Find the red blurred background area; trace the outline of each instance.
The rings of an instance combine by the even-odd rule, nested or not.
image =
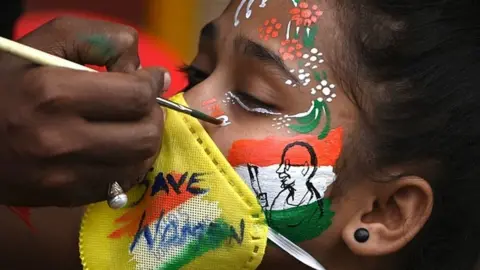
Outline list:
[[[143,32],[137,26],[129,25],[136,28],[139,33],[139,55],[142,67],[159,66],[166,68],[170,72],[172,79],[172,83],[170,88],[164,95],[168,97],[182,90],[187,84],[186,76],[177,69],[183,65],[178,54],[166,44],[152,36]],[[60,10],[56,11],[44,11],[26,12],[18,21],[14,33],[14,38],[18,39],[47,22],[57,17],[66,15],[107,21],[126,24],[123,20],[98,14],[74,11],[69,11]],[[100,71],[104,71],[104,68],[92,67]]]

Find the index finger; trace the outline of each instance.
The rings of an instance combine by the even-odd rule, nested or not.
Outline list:
[[[138,34],[136,30],[130,26],[97,20],[93,20],[71,17],[58,17],[43,25],[20,40],[20,42],[33,47],[80,64],[90,64],[100,66],[107,66],[108,71],[127,72],[132,72],[139,68],[140,61],[138,55]]]
[[[104,72],[98,73],[70,70],[61,68],[45,67],[40,67],[29,72],[22,83],[29,85],[38,85],[42,91],[32,90],[32,95],[42,95],[32,98],[39,101],[39,109],[47,111],[70,111],[90,121],[130,121],[139,119],[149,114],[156,104],[156,98],[163,89],[165,80],[169,81],[169,76],[162,68],[152,68],[144,69],[131,73]]]

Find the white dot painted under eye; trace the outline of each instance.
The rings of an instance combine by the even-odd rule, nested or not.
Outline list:
[[[309,62],[308,62],[303,66],[308,67],[312,64]]]
[[[306,77],[306,75],[304,74],[300,74],[299,77],[300,80],[304,80]]]
[[[292,85],[293,83],[293,81],[291,80],[287,80],[285,83],[288,85]]]
[[[331,94],[331,92],[329,88],[325,88],[322,90],[323,94],[327,96]]]
[[[321,102],[323,101],[323,97],[322,99],[321,97],[317,99],[320,103]]]
[[[310,61],[315,62],[313,61],[317,61],[317,57],[313,56],[311,58],[310,56]]]
[[[321,83],[322,86],[327,86],[328,84],[329,83],[325,80],[322,80]]]
[[[337,96],[334,92],[331,96],[333,98],[335,98]]]
[[[328,102],[332,102],[334,100],[332,98],[328,98],[327,101]]]
[[[318,53],[318,49],[314,48],[312,48],[311,51],[311,53],[316,54]]]
[[[323,87],[321,85],[317,85],[315,88],[318,90],[322,90]]]
[[[304,69],[301,69],[297,72],[302,73],[306,72],[305,71]]]
[[[311,90],[311,94],[314,95],[317,93],[316,89],[312,88]]]
[[[335,86],[334,84],[330,84],[330,86],[328,86],[332,89],[336,87]]]
[[[324,63],[324,61],[325,60],[321,59],[320,58],[319,63]]]
[[[309,55],[308,54],[304,54],[303,57],[304,59],[308,59],[309,57]]]
[[[315,65],[311,68],[313,69],[317,69],[318,67],[319,66]]]
[[[291,125],[289,124],[284,125],[287,127],[288,127]]]
[[[295,69],[290,69],[290,72],[293,73],[295,72]]]

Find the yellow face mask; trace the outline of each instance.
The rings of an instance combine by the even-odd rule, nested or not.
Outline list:
[[[120,210],[111,210],[105,201],[89,206],[83,218],[80,235],[80,252],[84,269],[94,270],[127,269],[253,269],[257,268],[263,258],[267,242],[267,227],[262,209],[253,193],[235,171],[197,120],[169,109],[166,113],[165,130],[161,151],[151,170],[142,184],[134,188],[128,193],[130,206]],[[171,100],[186,106],[182,93]]]

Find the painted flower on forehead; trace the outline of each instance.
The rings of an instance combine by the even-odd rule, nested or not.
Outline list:
[[[279,36],[279,30],[281,29],[282,25],[276,18],[271,18],[270,20],[266,20],[262,26],[258,28],[259,36],[263,40],[267,41],[271,38],[275,38]]]
[[[302,57],[303,56],[302,49],[304,48],[302,44],[296,39],[288,39],[281,42],[281,46],[279,50],[280,56],[281,54],[282,59],[286,61],[289,60],[293,61],[294,60]]]
[[[323,13],[324,12],[319,9],[318,5],[313,5],[310,7],[308,3],[304,2],[298,3],[298,7],[292,8],[289,13],[292,15],[292,21],[295,21],[297,26],[305,26],[309,27],[311,24],[316,23],[318,19]]]

